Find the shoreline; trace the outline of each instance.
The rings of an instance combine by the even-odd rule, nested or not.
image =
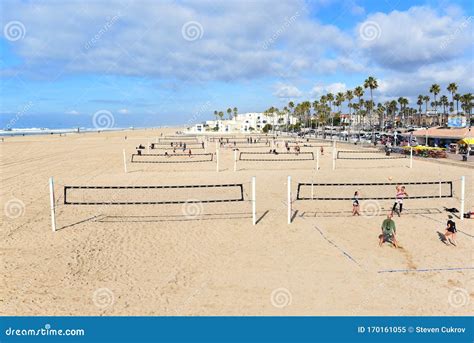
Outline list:
[[[180,128],[182,126],[158,126],[156,127],[152,127],[144,128],[140,127],[134,128],[119,128],[105,129],[83,128],[79,130],[70,128],[64,129],[37,129],[33,128],[29,129],[14,129],[10,131],[0,130],[0,137],[4,138],[7,137],[39,136],[58,135],[92,133],[119,132],[153,130]]]

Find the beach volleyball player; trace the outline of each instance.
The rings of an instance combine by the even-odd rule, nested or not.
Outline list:
[[[392,209],[392,215],[394,211],[395,212],[400,216],[403,208],[403,201],[405,197],[408,197],[408,194],[405,189],[405,186],[401,185],[397,185],[396,188],[396,197],[395,202]],[[398,211],[397,209],[397,204],[399,207]]]

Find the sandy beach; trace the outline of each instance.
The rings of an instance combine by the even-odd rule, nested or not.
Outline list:
[[[338,162],[336,170],[332,171],[331,146],[326,146],[317,172],[314,161],[264,162],[240,161],[234,173],[233,149],[220,149],[220,172],[216,172],[216,162],[169,164],[128,163],[128,173],[124,172],[122,150],[126,150],[128,160],[139,144],[147,145],[162,134],[171,136],[176,129],[163,129],[42,136],[10,137],[0,144],[2,216],[0,310],[3,315],[133,315],[195,316],[210,315],[240,315],[251,316],[274,315],[332,316],[349,315],[395,315],[452,316],[471,315],[474,307],[473,221],[455,219],[458,227],[457,246],[443,244],[438,234],[444,232],[447,213],[443,207],[460,209],[460,178],[466,175],[466,212],[474,206],[473,169],[415,159],[411,170],[406,160],[347,160]],[[351,201],[293,201],[294,219],[287,225],[287,176],[292,176],[292,191],[296,197],[297,183],[320,182],[360,183],[369,182],[407,182],[448,180],[453,182],[453,198],[406,199],[402,216],[394,218],[401,248],[396,249],[388,245],[378,246],[380,226],[394,200],[381,200],[357,218],[351,215]],[[77,185],[87,186],[190,185],[195,184],[243,184],[244,202],[206,203],[188,211],[181,205],[76,206],[63,204],[63,187]],[[48,181],[51,176],[55,182],[57,231],[52,233],[51,226]],[[257,225],[252,225],[251,180],[255,175],[257,188]],[[424,188],[430,194],[437,194],[438,186]],[[354,146],[338,145],[338,150],[355,150]],[[215,153],[215,143],[209,142],[207,152]],[[201,189],[203,195],[220,193],[213,190]],[[231,191],[225,190],[220,196],[234,196]],[[185,196],[198,197],[202,194],[194,191]],[[316,151],[319,147],[308,147],[301,151]],[[173,192],[165,195],[173,199]]]

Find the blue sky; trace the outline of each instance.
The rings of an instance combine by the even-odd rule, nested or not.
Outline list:
[[[470,1],[360,1],[354,0],[280,1],[128,1],[13,1],[1,1],[1,82],[0,127],[38,127],[61,128],[76,126],[94,127],[94,113],[110,112],[115,127],[164,125],[199,122],[213,117],[213,111],[236,107],[241,111],[262,111],[271,106],[282,108],[290,101],[314,100],[324,93],[351,89],[361,84],[367,76],[374,75],[379,81],[379,88],[374,94],[376,101],[384,101],[393,97],[406,96],[413,102],[419,93],[428,94],[429,84],[440,83],[444,92],[449,81],[458,83],[460,93],[472,92],[474,83],[473,62],[473,6]]]

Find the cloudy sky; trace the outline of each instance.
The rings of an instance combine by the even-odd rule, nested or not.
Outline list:
[[[236,107],[242,112],[264,110],[270,106],[283,107],[290,101],[313,100],[323,94],[357,87],[369,74],[379,79],[379,89],[373,94],[379,102],[391,97],[407,96],[413,101],[419,93],[427,94],[431,83],[440,83],[444,92],[448,82],[457,82],[461,93],[472,92],[474,87],[473,58],[473,6],[471,1],[411,1],[381,0],[257,1],[165,0],[67,1],[51,0],[24,1],[2,0],[1,5],[1,84],[0,127],[52,127],[93,126],[95,113],[112,113],[115,127],[165,125],[197,122],[212,118],[213,111]]]

